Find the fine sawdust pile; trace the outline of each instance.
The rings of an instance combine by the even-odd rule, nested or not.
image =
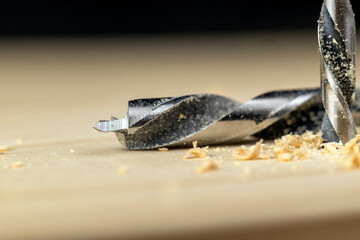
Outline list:
[[[315,134],[312,132],[308,131],[300,135],[289,134],[275,140],[273,145],[262,144],[262,139],[253,146],[249,147],[243,146],[233,151],[233,158],[239,160],[271,159],[276,159],[283,162],[313,158],[320,157],[329,157],[340,160],[340,162],[345,168],[350,169],[360,167],[360,135],[358,135],[344,146],[338,143],[323,143],[320,133]]]
[[[343,146],[341,143],[324,143],[322,138],[320,132],[316,134],[312,132],[308,131],[301,135],[289,134],[278,139],[274,140],[274,144],[264,144],[262,139],[252,146],[248,147],[242,146],[234,150],[232,155],[233,159],[244,161],[254,160],[275,159],[281,162],[286,162],[298,160],[322,158],[329,158],[337,160],[346,169],[360,168],[360,135],[358,135],[353,139]],[[209,147],[199,148],[196,141],[193,144],[193,148],[189,150],[184,157],[184,159],[201,158],[206,158],[207,160],[195,170],[199,173],[202,173],[218,169],[219,165],[214,161],[208,160],[208,155]]]

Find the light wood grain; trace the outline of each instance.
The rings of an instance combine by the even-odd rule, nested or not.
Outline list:
[[[224,160],[218,171],[199,175],[194,171],[202,160],[183,160],[186,149],[177,149],[164,152],[156,151],[129,151],[121,147],[114,135],[96,132],[92,127],[96,120],[125,115],[127,100],[135,98],[169,96],[206,92],[222,94],[243,101],[269,90],[319,86],[319,67],[316,34],[307,32],[255,33],[247,35],[189,36],[89,39],[0,39],[0,77],[1,89],[0,144],[14,146],[6,153],[0,155],[0,239],[126,239],[139,237],[172,239],[195,238],[235,238],[261,239],[268,237],[279,239],[308,239],[315,236],[319,239],[338,239],[345,236],[356,240],[360,230],[360,171],[344,171],[332,161],[306,160],[299,162],[281,163],[270,160],[235,163],[231,158],[232,146],[223,147],[221,154],[210,148],[210,157],[216,160],[220,154]],[[15,170],[10,166],[20,160],[25,166]],[[115,171],[124,166],[130,171],[122,176]],[[16,146],[16,139],[22,139],[23,145]]]

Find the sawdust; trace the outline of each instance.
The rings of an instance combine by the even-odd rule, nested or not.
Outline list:
[[[118,168],[116,172],[117,172],[118,175],[124,175],[129,173],[129,169],[125,167],[120,167],[122,168]]]
[[[238,160],[251,160],[256,159],[258,158],[261,151],[261,145],[263,141],[262,139],[259,141],[253,146],[249,148],[243,146],[234,150],[233,153],[233,158],[237,159]]]
[[[186,117],[181,113],[180,113],[177,121],[179,122],[184,119],[186,119]]]
[[[193,148],[189,150],[188,151],[183,158],[186,159],[200,158],[204,158],[208,156],[209,146],[202,148],[197,147],[197,141],[195,141],[191,144],[193,144]]]
[[[0,153],[3,153],[9,150],[9,147],[7,146],[1,146],[0,144]]]
[[[168,148],[164,147],[162,148],[158,148],[159,151],[168,151]]]
[[[205,173],[211,171],[217,170],[218,168],[218,164],[214,161],[206,160],[208,161],[203,162],[200,166],[196,168],[196,172],[202,174],[200,173]]]
[[[274,145],[262,144],[262,139],[253,146],[249,147],[243,146],[234,150],[233,153],[233,158],[237,160],[273,159],[277,159],[278,161],[287,162],[289,161],[306,159],[310,157],[313,151],[319,150],[322,146],[323,139],[321,138],[320,133],[316,134],[308,131],[301,135],[291,134],[286,135],[281,138],[274,140]]]
[[[353,139],[343,146],[339,143],[332,142],[330,143],[323,143],[323,139],[321,137],[320,132],[316,134],[312,132],[308,131],[301,135],[289,134],[275,140],[273,145],[267,144],[262,144],[262,140],[261,140],[251,147],[247,147],[243,146],[233,151],[233,158],[237,160],[244,160],[269,159],[275,159],[281,162],[287,162],[321,157],[330,158],[346,169],[351,169],[360,168],[360,135],[358,135]],[[292,167],[292,171],[299,171],[300,169],[298,165]]]
[[[352,153],[347,155],[342,158],[341,157],[340,163],[344,168],[349,170],[353,169],[358,168],[360,167],[360,155],[358,154]]]
[[[274,140],[274,147],[273,145],[274,154],[277,160],[285,162],[289,161],[306,159],[310,157],[313,152],[319,150],[323,141],[321,137],[320,133],[314,134],[313,132],[307,131],[301,135],[297,135],[289,134],[284,136],[279,139]]]
[[[18,169],[23,167],[23,163],[21,162],[15,162],[12,164],[12,168],[14,169]]]

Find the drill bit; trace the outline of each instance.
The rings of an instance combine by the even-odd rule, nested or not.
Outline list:
[[[237,143],[251,136],[262,138],[276,138],[288,133],[301,134],[307,130],[319,132],[324,114],[320,89],[308,89],[306,90],[292,90],[268,92],[252,99],[243,104],[225,97],[209,94],[190,95],[179,97],[144,99],[137,99],[128,102],[128,113],[124,118],[118,119],[113,116],[111,121],[101,120],[93,127],[102,132],[114,132],[121,143],[130,149],[152,149],[162,147],[176,147],[191,146],[193,141],[198,141],[198,145],[230,144]],[[355,101],[352,107],[354,118],[358,124],[360,120],[360,101]],[[355,93],[360,96],[360,90]]]
[[[209,94],[203,94],[178,97],[133,100],[128,102],[128,113],[126,117],[119,119],[113,117],[111,121],[99,121],[94,128],[103,132],[115,132],[120,142],[130,149],[151,149],[161,147],[189,146],[193,141],[197,140],[200,145],[234,143],[257,133],[266,136],[263,130],[285,117],[295,110],[304,109],[305,113],[310,113],[309,108],[313,106],[321,107],[320,90],[315,88],[310,90],[278,91],[263,94],[243,104],[225,97]],[[307,122],[321,122],[321,114],[318,121],[310,120]],[[296,116],[291,119],[301,119]],[[284,121],[289,124],[289,118]]]
[[[321,79],[322,99],[326,113],[322,126],[322,132],[323,138],[330,142],[339,141],[344,144],[353,138],[356,134],[355,124],[351,113],[350,108],[355,96],[355,25],[354,14],[349,0],[325,0],[323,5],[318,23],[318,35],[321,57]]]

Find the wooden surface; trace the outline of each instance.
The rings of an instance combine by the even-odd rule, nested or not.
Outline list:
[[[98,119],[107,119],[112,115],[121,117],[126,113],[127,101],[134,98],[172,96],[195,93],[218,93],[243,101],[269,90],[319,86],[319,71],[316,34],[312,32],[207,36],[173,36],[134,38],[84,39],[0,39],[0,79],[1,87],[0,144],[13,146],[8,152],[0,155],[0,239],[126,239],[139,237],[172,239],[195,238],[262,239],[266,238],[287,239],[308,239],[312,237],[320,239],[357,239],[360,233],[360,171],[343,171],[332,161],[307,160],[282,164],[273,160],[238,162],[231,160],[231,151],[235,146],[223,147],[220,153],[210,147],[210,157],[217,160],[221,154],[224,160],[218,171],[198,175],[195,170],[202,160],[182,160],[187,149],[178,149],[165,152],[155,151],[129,151],[121,147],[113,134],[103,134],[91,129]],[[129,169],[129,174],[117,175],[117,169],[122,167]],[[12,164],[19,161],[25,166],[19,169],[12,169]],[[24,144],[17,145],[19,138]]]

